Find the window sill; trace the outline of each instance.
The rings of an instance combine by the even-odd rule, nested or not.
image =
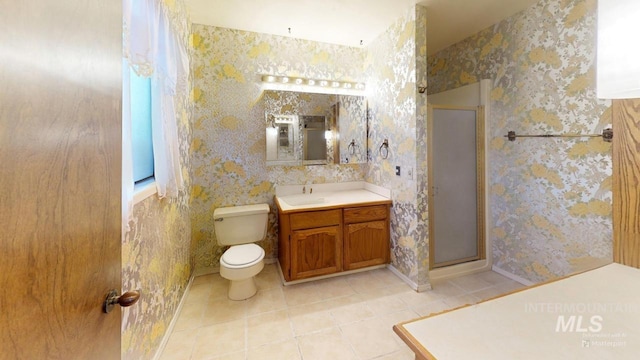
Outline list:
[[[157,193],[156,183],[154,178],[149,178],[134,185],[134,192],[133,203],[134,205]]]

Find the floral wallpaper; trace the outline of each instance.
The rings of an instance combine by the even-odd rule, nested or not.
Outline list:
[[[391,216],[391,264],[421,289],[429,286],[428,273],[428,224],[427,199],[423,192],[426,187],[426,95],[418,93],[417,86],[426,82],[426,9],[420,5],[410,10],[369,46],[365,66],[368,75],[367,86],[372,89],[368,98],[370,109],[368,147],[370,151],[369,167],[366,176],[366,181],[392,189],[393,206]],[[386,138],[389,144],[388,156],[380,147]],[[396,166],[400,166],[402,176],[395,176]]]
[[[176,108],[182,169],[185,186],[177,198],[160,200],[154,195],[134,205],[131,229],[124,237],[122,245],[122,290],[127,291],[136,289],[141,291],[141,298],[135,306],[124,308],[122,312],[121,359],[151,359],[156,353],[178,307],[193,271],[193,252],[190,235],[189,200],[190,180],[188,170],[190,166],[189,150],[191,142],[189,93],[185,91],[177,94]],[[163,5],[177,34],[188,44],[189,29],[190,24],[183,1],[163,0]]]
[[[531,7],[461,42],[430,56],[428,60],[428,93],[432,94],[470,84],[486,78],[492,80],[490,115],[487,124],[489,130],[488,169],[491,214],[490,235],[493,242],[494,266],[533,282],[542,281],[610,261],[612,257],[611,180],[611,145],[599,138],[560,138],[556,139],[522,138],[510,143],[504,136],[510,129],[520,134],[600,133],[611,121],[610,102],[595,99],[596,0],[542,0]]]
[[[191,203],[191,235],[195,244],[194,253],[197,271],[204,272],[219,268],[219,259],[224,249],[217,245],[212,218],[214,208],[246,204],[267,203],[271,208],[267,238],[258,244],[266,250],[266,260],[274,261],[277,257],[277,233],[276,210],[273,199],[276,185],[354,181],[363,179],[365,164],[297,166],[266,166],[266,135],[261,75],[274,75],[345,81],[364,81],[363,66],[365,51],[358,47],[349,47],[278,36],[193,24],[191,40],[191,70],[193,77],[191,100],[194,106],[191,124],[193,135],[190,151]]]
[[[136,205],[131,229],[123,241],[123,289],[143,289],[143,296],[138,306],[123,310],[122,333],[122,359],[152,358],[167,329],[192,274],[216,269],[223,250],[216,242],[211,214],[218,207],[267,202],[271,208],[267,238],[259,244],[265,249],[267,261],[277,259],[277,226],[273,196],[277,185],[365,180],[392,190],[392,265],[423,290],[429,288],[426,138],[426,95],[419,92],[417,87],[428,86],[429,95],[488,78],[492,80],[488,174],[491,212],[489,225],[495,266],[532,281],[544,280],[611,259],[611,167],[610,144],[598,139],[520,139],[510,143],[502,136],[509,130],[523,133],[598,133],[610,122],[609,104],[595,98],[595,0],[543,0],[526,10],[432,56],[426,57],[426,9],[420,6],[413,7],[367,47],[349,47],[189,23],[183,0],[162,0],[173,26],[189,45],[191,69],[190,94],[179,94],[178,111],[182,167],[187,186],[177,199],[159,200],[153,196]],[[360,82],[366,82],[369,122],[366,163],[305,166],[267,166],[263,90],[260,80],[264,74]],[[387,158],[378,150],[385,139],[390,143]],[[396,165],[402,167],[401,176],[395,176]]]
[[[193,182],[191,208],[192,235],[196,243],[196,265],[199,269],[216,268],[223,249],[216,244],[211,215],[216,207],[262,202],[270,204],[272,209],[267,237],[260,245],[265,248],[267,259],[276,259],[277,228],[273,198],[275,185],[335,182],[363,180],[392,189],[394,204],[392,211],[392,264],[419,286],[428,286],[428,257],[426,199],[416,191],[426,188],[426,154],[425,134],[426,96],[417,96],[416,80],[426,83],[426,10],[422,7],[413,8],[366,48],[348,47],[194,24],[192,40],[192,70],[194,77],[192,96],[195,104],[191,156]],[[264,116],[260,78],[264,74],[366,82],[369,107],[369,122],[368,154],[363,150],[360,158],[370,160],[365,164],[348,164],[317,166],[266,166]],[[390,153],[387,159],[381,159],[378,148],[384,139],[389,139]],[[405,169],[404,176],[395,177],[395,165]],[[425,140],[416,141],[416,135]],[[424,160],[416,161],[418,154]]]
[[[363,96],[359,96],[337,95],[338,110],[337,123],[339,131],[339,138],[337,139],[340,157],[339,162],[344,164],[349,163],[367,163],[366,144],[367,120],[366,116],[367,108],[367,99]]]

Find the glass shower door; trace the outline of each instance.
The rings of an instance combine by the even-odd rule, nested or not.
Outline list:
[[[430,139],[429,160],[429,169],[430,199],[429,203],[431,268],[446,266],[482,258],[482,195],[483,166],[481,146],[483,129],[482,124],[478,117],[478,108],[454,107],[439,107],[433,106],[428,127]]]

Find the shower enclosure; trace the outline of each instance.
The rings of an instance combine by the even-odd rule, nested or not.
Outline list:
[[[447,106],[429,105],[428,127],[429,225],[430,251],[430,268],[438,268],[478,260],[485,259],[484,224],[484,111],[483,106]]]

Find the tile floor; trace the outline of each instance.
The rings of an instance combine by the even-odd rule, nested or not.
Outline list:
[[[268,265],[257,277],[258,293],[253,297],[244,301],[231,301],[226,298],[227,281],[216,274],[200,276],[195,278],[161,359],[234,359],[323,360],[414,359],[413,354],[391,329],[394,324],[496,296],[523,287],[519,284],[494,272],[486,272],[435,282],[431,291],[417,293],[387,269],[380,269],[328,279],[287,286],[281,284],[276,264]]]

